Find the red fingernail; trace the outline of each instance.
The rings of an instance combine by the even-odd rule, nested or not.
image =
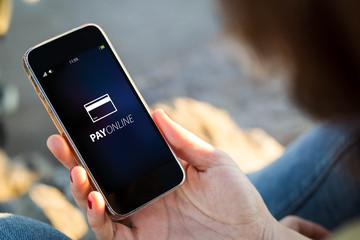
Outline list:
[[[91,209],[92,209],[92,203],[90,199],[89,200],[89,195],[87,198],[88,204],[88,208]]]
[[[170,116],[167,111],[164,110],[164,111],[168,117],[172,120],[173,120]]]
[[[70,174],[68,175],[70,175],[70,179],[73,184],[72,174],[71,174],[74,167],[73,166],[70,170]]]

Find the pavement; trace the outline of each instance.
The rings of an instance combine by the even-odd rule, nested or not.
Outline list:
[[[12,84],[18,88],[20,95],[20,105],[18,111],[4,119],[8,137],[5,149],[11,157],[28,152],[40,152],[53,160],[45,145],[46,140],[49,135],[57,132],[21,67],[22,56],[29,47],[60,33],[87,22],[97,23],[104,29],[144,97],[149,104],[160,102],[170,103],[178,97],[188,97],[201,101],[206,101],[217,107],[228,111],[240,127],[245,128],[260,127],[278,140],[281,144],[286,145],[303,132],[312,126],[312,122],[301,114],[288,100],[282,80],[276,77],[268,81],[258,81],[253,78],[234,56],[234,49],[231,42],[226,39],[221,29],[216,1],[210,0],[191,1],[187,0],[178,1],[170,0],[137,1],[127,0],[97,1],[93,0],[61,1],[22,0],[14,2],[14,7],[12,23],[8,34],[0,40],[0,84]]]
[[[48,136],[57,132],[51,120],[34,91],[21,66],[22,58],[27,49],[36,44],[79,25],[90,22],[99,24],[106,32],[146,101],[151,105],[158,103],[173,105],[178,99],[187,98],[209,103],[217,109],[226,111],[241,129],[261,128],[283,145],[287,145],[314,124],[292,104],[287,94],[287,87],[282,78],[278,76],[262,78],[252,74],[243,60],[246,59],[243,49],[231,41],[222,31],[219,19],[219,12],[215,0],[182,1],[168,0],[136,1],[130,0],[110,0],[106,1],[84,0],[71,1],[15,0],[14,5],[13,18],[8,34],[0,39],[0,85],[10,84],[18,89],[20,98],[19,108],[16,112],[5,117],[4,122],[7,136],[5,150],[14,164],[20,162],[31,169],[37,169],[45,176],[49,175],[47,182],[62,190],[69,202],[73,201],[68,187],[68,171],[60,166],[47,149],[45,143]],[[81,239],[94,239],[90,231]],[[188,127],[191,122],[191,117],[185,120]],[[219,118],[214,117],[215,125],[225,123],[215,121]],[[36,218],[28,212],[23,214]]]
[[[0,84],[10,83],[18,88],[20,95],[20,107],[16,113],[6,117],[5,122],[8,134],[6,149],[10,155],[16,155],[20,153],[32,151],[40,151],[48,155],[45,142],[49,135],[57,132],[40,101],[31,86],[21,66],[21,60],[26,50],[34,45],[58,34],[85,23],[91,22],[99,24],[106,32],[133,78],[159,67],[170,59],[174,59],[197,46],[201,46],[207,40],[218,34],[218,27],[214,5],[214,1],[208,0],[191,1],[187,0],[178,1],[170,0],[137,1],[127,0],[97,1],[93,0],[63,1],[24,0],[22,1],[14,1],[14,8],[12,22],[8,34],[0,40]]]

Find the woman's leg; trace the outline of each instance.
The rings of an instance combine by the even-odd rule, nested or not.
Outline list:
[[[0,240],[42,240],[46,239],[67,240],[71,240],[69,238],[51,226],[36,220],[25,217],[14,215],[1,213],[0,216]]]
[[[276,219],[280,219],[287,215],[297,215],[320,224],[331,230],[348,220],[360,215],[360,173],[359,169],[360,159],[360,119],[342,120],[330,121],[320,125],[311,130],[288,147],[282,157],[263,169],[248,175],[251,180],[262,196],[270,211]]]

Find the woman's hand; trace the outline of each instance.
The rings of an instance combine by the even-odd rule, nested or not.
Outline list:
[[[329,238],[330,234],[326,229],[319,225],[301,218],[296,216],[288,216],[279,221],[281,222],[280,223],[289,228],[312,239],[316,240],[320,240]]]
[[[228,155],[206,143],[171,120],[163,110],[153,112],[153,118],[183,165],[187,176],[185,183],[179,188],[148,206],[138,211],[120,223],[112,222],[105,212],[105,204],[101,194],[95,191],[91,187],[85,171],[82,167],[78,166],[65,140],[60,135],[52,135],[47,142],[48,147],[63,165],[69,169],[71,181],[70,186],[74,197],[77,203],[87,215],[89,224],[98,239],[247,239],[292,239],[303,239],[302,236],[292,231],[275,221],[269,212],[257,191]]]

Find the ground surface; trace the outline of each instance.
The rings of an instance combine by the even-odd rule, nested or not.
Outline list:
[[[19,89],[20,97],[19,110],[4,119],[8,136],[5,148],[13,162],[20,162],[24,165],[33,166],[47,183],[61,190],[71,202],[68,186],[68,172],[57,164],[46,148],[45,141],[50,134],[57,132],[21,67],[21,58],[28,48],[55,35],[87,22],[94,22],[103,27],[149,105],[157,103],[171,104],[177,99],[185,97],[208,103],[229,113],[233,120],[241,129],[254,128],[261,128],[283,145],[286,145],[314,124],[306,118],[288,101],[284,85],[280,79],[255,80],[238,60],[238,55],[242,55],[224,35],[219,24],[215,2],[211,0],[183,1],[167,0],[139,1],[128,0],[94,1],[96,0],[61,1],[15,0],[11,27],[7,36],[0,38],[0,84],[11,84]],[[10,211],[24,205],[21,201],[28,200],[28,192],[20,200],[0,205],[0,211]],[[214,126],[224,124],[215,117],[212,122]],[[23,214],[37,218],[25,208]],[[91,233],[82,239],[92,239]],[[190,115],[185,125],[190,126]],[[210,119],[212,113],[207,112]]]
[[[35,94],[21,67],[21,59],[27,48],[57,34],[86,22],[96,22],[104,28],[147,101],[151,104],[161,101],[166,102],[178,97],[187,96],[203,101],[207,101],[218,107],[228,110],[240,127],[260,127],[264,129],[283,144],[287,143],[310,125],[289,105],[278,81],[263,83],[250,80],[239,65],[229,57],[222,38],[222,34],[218,22],[217,9],[213,1],[206,0],[194,1],[155,0],[138,2],[129,0],[114,1],[47,1],[26,0],[14,2],[13,21],[8,35],[0,40],[0,83],[12,83],[20,90],[20,108],[16,113],[6,118],[5,122],[8,129],[8,141],[6,149],[10,155],[33,151],[40,151],[48,155],[45,145],[45,141],[48,135],[56,131],[45,110]]]

